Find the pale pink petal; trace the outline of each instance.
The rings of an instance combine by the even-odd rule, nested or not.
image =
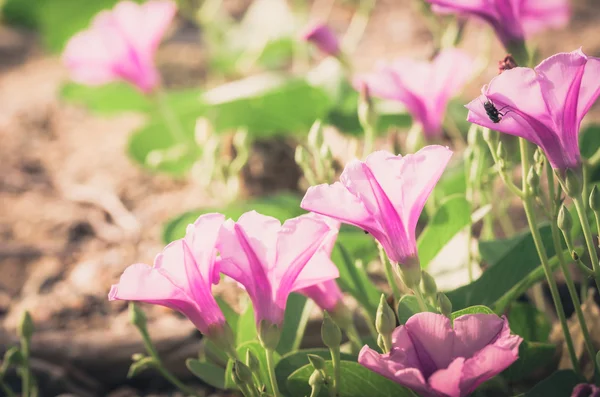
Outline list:
[[[498,316],[485,314],[473,314],[473,315],[457,317],[454,321],[454,330],[456,335],[454,343],[453,355],[456,357],[471,357],[478,351],[482,349],[486,346],[496,341],[500,335],[504,327],[505,321]]]
[[[462,373],[461,385],[460,386],[464,397],[472,392],[481,384],[499,374],[518,359],[518,354],[514,354],[513,350],[498,347],[494,345],[489,345],[477,353],[474,357],[470,358],[465,361]],[[517,346],[521,341],[521,337],[513,336],[518,341]]]
[[[548,27],[559,28],[566,26],[570,18],[570,9],[569,0],[528,0],[523,2],[521,11],[523,28],[527,35],[531,35],[543,30]]]
[[[330,256],[331,255],[322,249],[316,252],[299,274],[292,284],[291,291],[297,291],[302,292],[302,290],[320,283],[323,283],[331,280],[332,283],[336,283],[332,280],[339,277],[339,271],[336,265],[331,261]]]
[[[316,23],[309,26],[302,32],[301,37],[303,40],[311,42],[327,55],[336,56],[340,53],[340,49],[338,39],[331,29],[326,25],[322,23]]]
[[[472,67],[473,59],[464,52],[457,49],[445,49],[440,52],[435,59],[432,66],[432,74],[430,84],[430,88],[432,103],[428,105],[429,110],[427,114],[432,115],[438,114],[439,119],[438,124],[441,125],[448,101],[453,97],[459,94],[463,87],[469,80],[472,74]]]
[[[198,265],[203,278],[215,284],[219,283],[219,272],[215,265],[216,243],[221,227],[225,220],[224,215],[218,213],[202,214],[195,222],[187,227],[185,239],[192,252],[195,259]]]
[[[343,294],[335,280],[328,280],[328,281],[298,290],[297,292],[314,301],[321,309],[332,313],[340,303],[343,302]],[[310,265],[307,265],[303,271],[304,272],[308,269]]]
[[[450,363],[450,364],[447,368],[438,370],[431,375],[428,380],[429,386],[434,390],[444,396],[451,397],[460,397],[464,395],[461,392],[460,386],[465,357],[458,357]]]
[[[577,119],[580,123],[591,107],[596,101],[600,95],[600,58],[594,57],[587,57],[587,61],[583,78],[581,82],[577,112]]]
[[[427,377],[439,369],[445,368],[454,360],[452,349],[453,349],[454,335],[450,321],[447,317],[435,313],[423,312],[414,315],[407,321],[405,326],[410,335],[417,355],[418,355],[423,374]]]

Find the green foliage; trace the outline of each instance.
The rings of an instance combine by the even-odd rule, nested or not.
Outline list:
[[[340,387],[338,391],[339,397],[412,397],[413,395],[409,390],[382,376],[364,367],[356,362],[341,360],[341,370]],[[311,390],[308,384],[308,380],[314,370],[313,365],[305,365],[294,372],[290,375],[287,381],[287,388],[290,397],[304,397],[310,394]],[[333,370],[331,361],[326,361],[327,373],[333,374]],[[329,396],[326,384],[318,396],[323,397]]]
[[[186,364],[187,368],[196,376],[204,382],[209,385],[218,389],[225,389],[225,379],[226,373],[225,369],[214,364],[196,359],[187,359]]]
[[[316,349],[304,349],[289,353],[283,356],[275,368],[276,377],[281,392],[285,395],[292,394],[287,388],[287,379],[296,370],[309,364],[309,360],[307,356],[310,354],[319,356],[327,360],[331,358],[330,351],[327,349],[314,348]],[[341,359],[349,361],[356,360],[358,357],[345,353],[341,353]]]
[[[570,396],[573,389],[576,385],[580,383],[580,379],[574,371],[570,370],[562,370],[554,373],[549,377],[543,380],[536,385],[529,391],[521,396],[524,397],[563,397]]]
[[[258,338],[254,312],[253,307],[249,299],[247,299],[246,304],[244,311],[240,314],[237,325],[236,340],[236,345],[239,346],[247,342],[254,341]]]
[[[68,83],[63,86],[61,92],[61,97],[66,101],[87,106],[91,110],[98,113],[105,114],[117,113],[124,111],[135,111],[149,113],[156,110],[154,104],[151,99],[143,94],[130,84],[123,82],[116,82],[94,87],[82,85],[74,83]],[[198,101],[196,93],[196,103]]]
[[[242,344],[238,345],[236,350],[240,358],[245,358],[249,348],[259,361],[259,377],[261,384],[264,384],[268,393],[272,393],[272,388],[270,383],[265,351],[258,341],[249,341]],[[232,380],[231,373],[232,373],[233,361],[229,359],[225,374],[225,388],[230,389],[234,389],[235,385]],[[278,363],[281,357],[277,352],[273,352],[275,365]]]
[[[398,303],[397,311],[398,319],[400,324],[405,324],[407,320],[415,314],[421,312],[417,298],[413,295],[403,295]],[[437,313],[437,310],[431,305],[427,304],[429,309],[428,311]]]
[[[440,204],[437,210],[430,219],[425,228],[418,238],[417,245],[421,267],[426,268],[429,264],[454,236],[471,223],[471,206],[464,196],[460,195],[455,195],[448,198]]]
[[[477,304],[491,306],[507,292],[540,266],[540,261],[530,232],[526,231],[512,238],[489,241],[480,241],[479,248],[483,262],[489,266],[478,279],[467,285],[446,293],[456,310]],[[548,256],[554,256],[554,250],[550,227],[546,225],[540,228],[540,232],[547,251]]]
[[[462,160],[450,168],[447,168],[444,172],[433,191],[430,199],[432,199],[436,202],[441,202],[447,197],[457,194],[462,194],[463,196],[466,192],[466,179],[464,167]]]
[[[462,316],[469,314],[495,314],[491,309],[485,306],[481,305],[474,305],[476,306],[472,306],[456,311],[454,311],[451,315],[451,319],[454,320],[459,317]]]
[[[312,302],[307,300],[307,298],[299,294],[291,293],[287,301],[281,338],[276,350],[278,353],[282,355],[298,349],[302,340],[306,327],[310,313],[310,310],[313,306]]]
[[[511,306],[508,312],[508,318],[510,326],[512,332],[523,337],[526,341],[539,342],[544,342],[548,341],[552,326],[546,315],[530,304],[521,302],[514,302]]]

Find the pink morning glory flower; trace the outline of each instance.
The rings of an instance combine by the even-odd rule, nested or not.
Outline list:
[[[417,254],[415,233],[418,219],[428,197],[444,170],[452,154],[447,147],[432,145],[424,148],[416,153],[403,156],[397,156],[385,151],[378,151],[371,154],[363,161],[354,160],[347,164],[338,182],[331,185],[326,184],[310,187],[301,203],[303,209],[315,212],[361,228],[369,233],[381,243],[391,261],[400,264],[405,271],[410,269],[417,270],[420,276],[420,269]]]
[[[461,397],[469,395],[482,383],[500,373],[518,359],[518,348],[523,339],[516,335],[511,335],[507,320],[492,314],[469,314],[456,318],[453,326],[448,318],[440,314],[423,312],[414,315],[403,325],[394,330],[392,336],[392,348],[389,353],[380,354],[366,346],[361,350],[358,360],[360,364],[418,393],[423,397]]]
[[[336,36],[328,26],[322,23],[316,23],[308,26],[301,34],[301,38],[305,41],[313,43],[319,50],[328,55],[336,57],[340,52],[340,48],[338,40]]]
[[[150,93],[159,83],[160,78],[154,62],[154,55],[165,32],[176,12],[176,4],[168,0],[151,0],[141,5],[131,1],[120,1],[112,10],[100,12],[93,20],[90,28],[74,35],[67,44],[63,54],[63,62],[69,70],[73,81],[92,86],[100,85],[117,80],[124,80],[132,84],[145,93]]]
[[[183,313],[203,334],[209,337],[219,338],[225,324],[225,319],[211,292],[211,286],[219,281],[219,274],[215,264],[216,250],[215,246],[219,231],[225,219],[222,214],[213,213],[200,216],[193,225],[189,225],[185,238],[173,241],[156,257],[153,267],[140,263],[129,266],[122,275],[118,284],[112,286],[109,295],[109,300],[139,301],[164,306]]]
[[[571,397],[600,397],[600,388],[592,384],[586,384],[582,383],[575,386],[572,392]]]
[[[505,71],[483,87],[481,95],[466,106],[469,110],[467,121],[501,132],[525,138],[542,148],[553,168],[563,171],[569,168],[578,169],[581,163],[578,137],[581,121],[600,94],[600,58],[588,57],[580,49],[570,53],[559,53],[543,61],[534,69],[519,67]],[[488,117],[483,104],[489,100],[501,114],[497,123]]]
[[[243,285],[250,297],[253,304],[257,326],[264,320],[279,327],[282,323],[287,300],[290,293],[339,277],[338,269],[331,261],[325,246],[336,238],[338,230],[317,214],[308,214],[287,220],[283,225],[275,218],[252,211],[244,214],[235,222],[230,219],[225,222],[221,230],[217,245],[221,256],[220,267],[221,272]]]
[[[442,125],[445,115],[448,101],[459,93],[470,77],[472,69],[472,61],[470,57],[458,49],[447,49],[441,51],[432,62],[415,60],[408,58],[400,58],[390,63],[380,62],[373,73],[358,76],[355,80],[355,87],[360,87],[362,82],[366,84],[372,96],[398,101],[404,104],[416,123],[421,124],[425,137],[430,140],[442,136]]]
[[[550,27],[559,28],[567,24],[570,16],[569,1],[565,0],[425,0],[433,5],[433,10],[440,13],[455,13],[477,17],[485,21],[491,25],[506,48],[510,47],[512,43],[521,42],[528,36]]]

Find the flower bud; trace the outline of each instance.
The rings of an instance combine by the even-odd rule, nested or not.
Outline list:
[[[313,124],[310,129],[308,136],[308,142],[311,148],[318,150],[322,146],[324,142],[324,138],[322,124],[320,120],[316,120]]]
[[[246,359],[245,357],[246,364],[250,370],[254,373],[258,373],[260,370],[260,366],[259,361],[255,354],[251,351],[253,350],[248,349],[246,352]]]
[[[212,341],[212,342],[229,356],[234,358],[237,354],[235,348],[235,338],[233,332],[227,322],[222,324],[215,324],[209,325],[208,330],[205,336]]]
[[[375,128],[377,121],[377,115],[374,109],[369,87],[364,81],[361,81],[359,87],[359,92],[358,115],[359,121],[361,125],[364,130]]]
[[[422,285],[424,293],[429,296],[436,296],[437,290],[437,286],[435,281],[433,277],[427,272],[423,270],[421,275],[422,281]]]
[[[377,340],[377,344],[379,348],[380,348],[382,352],[386,352],[387,349],[386,348],[383,336],[384,335],[378,334]]]
[[[482,135],[484,140],[493,147],[497,147],[498,143],[499,135],[497,131],[489,129],[490,128],[482,128],[483,132]]]
[[[304,147],[300,146],[296,146],[295,155],[295,160],[296,164],[297,164],[303,168],[309,165],[310,163],[310,159],[309,154]]]
[[[301,33],[301,38],[305,41],[313,43],[319,50],[328,55],[333,56],[337,56],[341,55],[341,52],[338,40],[336,36],[333,32],[327,25],[321,23],[317,23],[309,26]]]
[[[21,365],[23,358],[21,352],[18,347],[13,346],[7,350],[4,355],[0,369],[0,379],[2,378],[2,374],[8,369],[8,367]]]
[[[313,389],[313,393],[310,394],[312,395],[318,395],[321,388],[324,383],[324,379],[321,373],[321,371],[317,370],[315,370],[310,377],[308,382],[312,389]]]
[[[154,367],[154,359],[151,357],[144,357],[132,363],[128,371],[127,376],[128,379],[132,378],[137,375],[149,368]]]
[[[452,309],[452,304],[448,297],[443,293],[438,291],[437,296],[437,303],[440,310],[442,314],[449,318],[451,317]]]
[[[544,156],[542,151],[540,147],[537,147],[535,151],[534,152],[533,158],[535,163],[542,163],[544,160]]]
[[[340,329],[337,325],[331,318],[326,310],[324,313],[324,317],[321,329],[321,334],[324,345],[331,349],[338,349],[341,343],[342,339],[342,334]]]
[[[573,224],[572,218],[570,213],[566,207],[565,205],[561,205],[558,215],[557,220],[557,224],[560,229],[565,233],[569,233],[571,231]]]
[[[501,140],[498,144],[496,152],[496,154],[499,159],[503,159],[503,160],[507,158],[507,153],[504,145],[502,141]]]
[[[594,185],[591,191],[589,199],[589,204],[591,209],[595,212],[599,212],[600,210],[600,194],[596,185]]]
[[[308,354],[307,356],[309,361],[311,364],[315,369],[320,371],[325,370],[326,366],[325,361],[325,359],[320,356],[313,354]]]
[[[236,372],[237,377],[245,384],[251,384],[253,383],[253,379],[252,372],[249,367],[242,362],[238,360],[235,360],[233,366],[233,371]]]
[[[239,389],[243,390],[243,389],[246,385],[246,384],[240,377],[238,372],[236,368],[237,366],[237,360],[235,360],[233,364],[233,367],[231,372],[231,376],[234,383],[238,388]]]
[[[574,170],[570,168],[566,170],[565,181],[565,190],[568,196],[572,198],[575,198],[580,196],[582,192],[582,182],[580,177]]]
[[[141,330],[145,330],[147,325],[147,319],[145,314],[142,309],[137,306],[134,302],[129,302],[129,310],[130,320],[133,325],[137,328]]]
[[[279,326],[270,322],[267,320],[262,320],[259,325],[258,334],[259,340],[264,348],[268,350],[275,350],[279,343],[281,336],[281,331]]]
[[[532,195],[537,196],[539,193],[539,188],[540,180],[539,176],[535,170],[534,166],[531,166],[528,172],[527,179],[528,188],[529,188]]]
[[[384,335],[390,335],[396,327],[396,318],[394,312],[388,304],[385,298],[385,294],[381,294],[380,300],[378,308],[376,314],[376,319],[375,323],[376,327],[378,333]]]
[[[407,258],[403,264],[399,264],[400,272],[402,280],[407,287],[411,289],[418,288],[421,281],[421,269],[418,258]]]
[[[18,328],[18,333],[19,337],[26,339],[27,341],[31,340],[34,330],[34,326],[33,321],[28,311],[24,311],[20,322]]]

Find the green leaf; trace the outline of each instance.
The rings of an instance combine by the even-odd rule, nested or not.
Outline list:
[[[237,331],[237,326],[239,319],[240,315],[224,300],[219,296],[215,296],[215,299],[225,317],[226,321],[229,325],[234,333],[234,335]]]
[[[310,127],[316,119],[323,118],[331,106],[331,101],[327,95],[322,89],[310,85],[305,80],[297,79],[289,79],[273,74],[263,74],[225,84],[209,91],[204,94],[203,99],[210,107],[207,116],[211,121],[216,131],[224,131],[242,127],[247,128],[250,137],[263,138],[289,133],[307,134]]]
[[[413,295],[405,295],[401,297],[398,303],[397,311],[398,317],[400,324],[405,324],[408,320],[411,317],[415,314],[421,312],[421,310],[417,298]],[[427,304],[429,310],[427,311],[437,313],[437,310],[433,307],[431,305]]]
[[[247,342],[252,341],[257,339],[257,332],[254,313],[253,307],[250,301],[248,299],[246,308],[239,317],[238,322],[236,327],[238,331],[236,335],[236,345],[241,345]]]
[[[524,397],[565,397],[570,396],[573,389],[580,382],[579,378],[575,372],[571,370],[561,370],[554,373],[549,377],[543,380],[533,387],[531,390],[524,394]]]
[[[187,368],[196,376],[204,382],[209,385],[218,389],[225,389],[225,369],[222,368],[210,363],[201,361],[196,359],[187,359],[186,364]]]
[[[291,394],[287,387],[287,379],[293,372],[302,367],[309,364],[309,361],[307,357],[308,354],[312,354],[317,355],[325,359],[331,359],[330,351],[327,349],[314,348],[316,349],[305,349],[289,353],[281,358],[275,369],[276,377],[280,390],[283,395],[287,395]],[[354,356],[346,353],[340,353],[341,360],[354,361],[358,358]]]
[[[295,217],[305,213],[299,206],[301,200],[297,195],[288,193],[281,193],[281,194],[236,202],[222,208],[210,208],[186,212],[174,218],[166,223],[163,229],[163,242],[168,243],[185,236],[185,231],[188,224],[192,224],[200,215],[213,212],[219,212],[223,214],[227,217],[236,220],[244,213],[253,210],[265,215],[272,216],[278,219],[282,222],[289,218]]]
[[[495,314],[493,310],[485,306],[481,305],[474,305],[476,306],[472,306],[456,311],[454,311],[451,315],[451,319],[453,320],[461,316],[469,314]]]
[[[477,304],[491,306],[508,291],[524,279],[541,264],[530,232],[526,231],[514,237],[507,239],[488,241],[480,241],[479,248],[483,262],[489,265],[479,278],[472,283],[449,292],[447,294],[455,309],[460,309]],[[549,258],[554,255],[554,249],[550,227],[546,225],[540,228],[540,233]]]
[[[519,347],[519,357],[517,361],[513,363],[510,367],[503,372],[504,377],[511,382],[517,382],[528,378],[536,372],[555,364],[556,345],[549,343],[543,343],[523,341]]]
[[[552,326],[550,322],[544,313],[538,310],[530,304],[522,302],[514,302],[511,306],[508,312],[508,318],[510,326],[512,332],[523,337],[525,341],[540,342],[546,342],[548,341]]]
[[[412,397],[413,394],[405,388],[390,380],[364,367],[357,362],[341,360],[341,367],[340,388],[338,392],[339,397]],[[287,381],[287,387],[290,397],[303,397],[310,395],[311,389],[308,383],[309,378],[315,369],[310,364],[302,367],[297,370],[290,375]],[[324,385],[318,397],[326,397],[329,395],[327,386]],[[333,372],[331,361],[326,361],[326,372],[332,374]]]
[[[123,82],[115,82],[95,87],[87,86],[74,83],[68,83],[63,86],[61,92],[61,97],[67,101],[86,106],[95,112],[108,114],[117,112],[128,111],[150,112],[155,109],[154,104],[149,98],[140,92],[130,84]]]
[[[464,196],[459,195],[449,197],[441,203],[437,210],[430,219],[425,228],[418,238],[417,245],[421,267],[426,268],[429,264],[454,236],[471,223],[471,206]]]
[[[466,179],[464,162],[462,160],[452,167],[445,170],[442,176],[433,191],[432,195],[436,203],[437,202],[441,202],[447,197],[457,194],[465,195],[466,191]]]
[[[259,362],[259,378],[262,384],[264,384],[268,393],[272,393],[272,389],[270,381],[266,359],[266,355],[265,351],[258,341],[248,341],[238,346],[236,350],[239,357],[243,360],[246,356],[247,350],[251,350],[257,358]],[[229,360],[226,370],[225,379],[225,387],[229,389],[235,389],[236,387],[231,377],[233,364],[233,360]],[[278,363],[282,357],[277,352],[273,352],[274,364],[276,367]]]
[[[459,129],[463,136],[465,136],[471,125],[467,120],[468,109],[464,106],[466,102],[459,98],[451,100],[448,104],[447,109],[447,114],[453,121]]]
[[[313,305],[312,301],[307,300],[307,298],[299,294],[291,293],[287,300],[282,333],[280,341],[276,351],[282,355],[299,348]]]

